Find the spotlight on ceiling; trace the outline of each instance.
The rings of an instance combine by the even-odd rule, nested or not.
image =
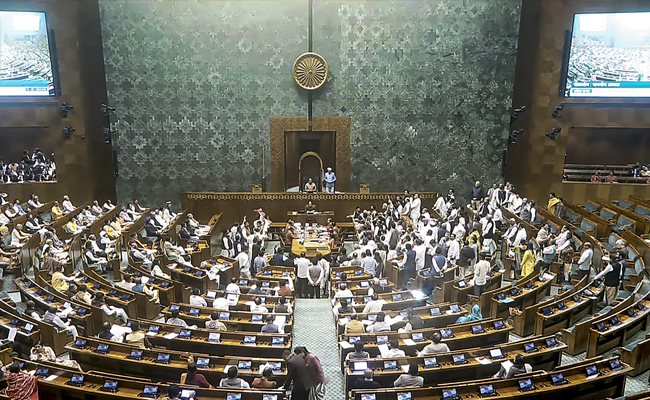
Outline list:
[[[564,104],[560,104],[560,105],[554,107],[554,111],[552,113],[552,117],[556,119],[560,118],[562,116],[562,112],[564,108]]]
[[[69,112],[75,108],[71,105],[65,102],[60,106],[60,108],[61,114],[63,118],[67,118]]]
[[[556,140],[557,137],[562,130],[562,128],[561,127],[557,127],[550,130],[550,131],[546,133],[546,136],[552,140]]]
[[[71,126],[68,125],[63,128],[64,139],[65,138],[66,140],[70,140],[73,132],[75,132],[75,129]]]
[[[115,112],[115,108],[109,106],[105,104],[102,104],[101,107],[101,111],[105,117],[106,116],[107,116],[114,112]]]

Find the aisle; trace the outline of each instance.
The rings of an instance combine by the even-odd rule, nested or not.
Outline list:
[[[294,338],[294,347],[302,345],[319,358],[325,371],[325,375],[330,381],[326,388],[326,400],[338,400],[345,398],[342,384],[338,353],[338,344],[331,311],[331,304],[329,299],[296,299],[295,309]]]

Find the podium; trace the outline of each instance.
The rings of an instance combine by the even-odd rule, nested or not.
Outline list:
[[[303,225],[307,223],[312,224],[326,225],[328,218],[334,219],[335,213],[332,211],[315,212],[293,211],[287,211],[287,218],[291,218],[295,222],[301,223]]]

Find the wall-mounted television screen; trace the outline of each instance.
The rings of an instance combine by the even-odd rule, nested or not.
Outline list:
[[[575,14],[567,72],[565,97],[635,97],[633,98],[650,97],[650,12],[636,12],[632,13],[613,13]]]
[[[0,11],[0,96],[55,96],[54,83],[45,12],[26,12]]]

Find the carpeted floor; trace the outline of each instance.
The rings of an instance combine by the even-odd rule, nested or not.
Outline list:
[[[330,299],[296,299],[295,309],[294,336],[294,346],[304,346],[319,358],[324,369],[326,378],[330,380],[326,387],[326,400],[339,400],[345,398],[341,375],[338,352],[338,344],[331,309]]]

